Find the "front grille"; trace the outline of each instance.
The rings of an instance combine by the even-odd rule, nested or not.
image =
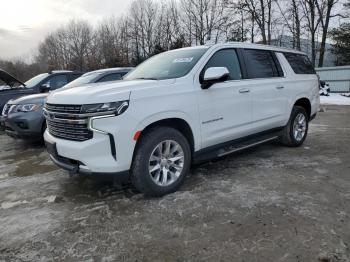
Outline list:
[[[48,102],[45,106],[45,107],[48,111],[55,112],[64,113],[68,113],[79,114],[81,111],[81,105],[72,105],[54,104],[48,104]]]
[[[88,117],[80,113],[81,105],[66,105],[50,104],[46,104],[44,112],[46,119],[48,130],[51,135],[58,138],[75,141],[85,141],[91,139],[93,136],[93,132],[88,129]]]

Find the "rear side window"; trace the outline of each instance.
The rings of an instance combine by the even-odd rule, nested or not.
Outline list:
[[[70,81],[72,81],[76,79],[82,75],[80,74],[70,74],[69,76],[68,74],[69,80]]]
[[[111,81],[120,80],[122,77],[120,73],[112,73],[114,74],[109,74],[104,76],[100,78],[97,82],[104,82]]]
[[[62,74],[63,75],[56,75],[51,77],[46,83],[50,88],[52,90],[57,89],[63,86],[68,83],[68,80],[66,75]]]
[[[241,71],[239,62],[238,57],[235,50],[233,49],[224,49],[216,52],[210,59],[207,63],[203,70],[202,69],[201,77],[205,76],[204,75],[205,70],[211,67],[225,67],[228,69],[229,73],[229,80],[235,80],[242,79]]]
[[[244,49],[244,54],[247,71],[247,78],[251,79],[254,78],[265,78],[278,77],[283,75],[282,71],[279,64],[277,60],[272,52],[268,50],[248,49]]]
[[[287,60],[291,66],[293,70],[296,74],[316,74],[316,73],[313,66],[311,62],[306,55],[291,53],[284,53],[284,55]]]

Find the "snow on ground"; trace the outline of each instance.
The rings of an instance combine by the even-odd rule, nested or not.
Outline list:
[[[342,94],[335,93],[331,93],[330,96],[320,96],[320,100],[321,104],[334,105],[350,105],[350,97],[346,97],[341,95]]]

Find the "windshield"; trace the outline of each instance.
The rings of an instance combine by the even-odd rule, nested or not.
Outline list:
[[[44,74],[40,74],[32,78],[24,83],[26,86],[26,88],[31,88],[35,86],[39,83],[49,75],[48,73],[42,73]]]
[[[182,49],[165,52],[155,56],[145,61],[124,77],[124,80],[147,79],[153,79],[158,80],[176,78],[182,77],[186,75],[194,66],[202,56],[209,48],[199,48]]]
[[[64,86],[64,88],[70,88],[86,84],[91,83],[97,76],[103,74],[100,72],[88,72],[90,73],[86,73],[80,77],[69,83]]]

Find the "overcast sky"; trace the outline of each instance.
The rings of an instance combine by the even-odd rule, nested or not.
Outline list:
[[[113,15],[117,17],[125,13],[131,1],[129,0],[0,0],[0,6],[1,10],[0,19],[0,59],[9,59],[19,57],[28,60],[35,51],[40,41],[42,41],[47,33],[66,23],[72,19],[83,19],[95,24],[104,19]]]

